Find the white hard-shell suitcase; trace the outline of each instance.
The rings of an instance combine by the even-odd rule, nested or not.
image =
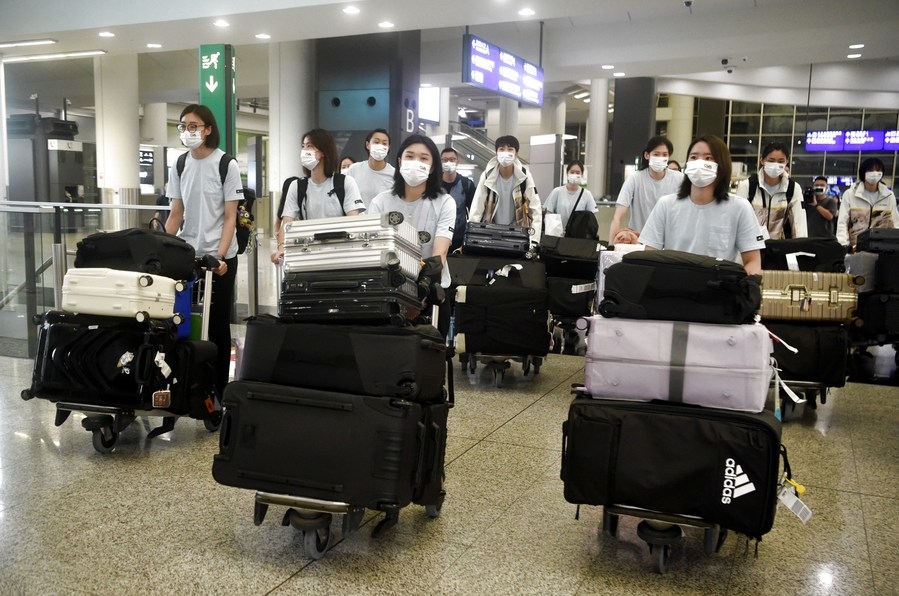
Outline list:
[[[612,265],[621,262],[625,253],[622,251],[616,251],[604,250],[599,253],[597,274],[596,281],[596,293],[594,301],[594,309],[596,309],[603,299],[605,271]]]
[[[421,266],[421,251],[418,232],[410,223],[403,221],[403,215],[397,212],[379,214],[291,221],[285,229],[284,273],[326,271],[374,267],[389,268],[397,267],[410,279],[417,279]]]
[[[62,310],[67,312],[122,317],[134,317],[139,320],[154,319],[165,319],[186,317],[188,313],[174,313],[175,291],[181,291],[186,287],[186,283],[161,276],[143,273],[104,268],[73,268],[65,273],[62,291]]]
[[[657,399],[731,410],[758,412],[763,410],[773,372],[771,361],[772,341],[765,327],[759,324],[727,325],[615,318],[594,316],[589,319],[590,325],[585,374],[587,391],[595,397],[644,401]]]

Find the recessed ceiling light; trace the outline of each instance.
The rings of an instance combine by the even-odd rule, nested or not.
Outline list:
[[[848,54],[847,57],[849,59],[856,59],[861,57],[863,55],[859,53],[854,53],[856,54]]]
[[[574,99],[582,99],[589,96],[590,92],[586,91],[582,91],[573,95]]]
[[[266,40],[271,39],[271,35],[264,33],[260,33],[255,35],[255,38],[262,40]]]
[[[601,67],[604,70],[612,70],[615,68],[614,65],[606,64]]]
[[[147,43],[146,46],[148,48],[155,49],[162,48],[162,44],[156,43]]]
[[[591,98],[587,97],[588,98],[584,98],[583,101],[585,103],[589,103],[591,102]]]
[[[864,44],[858,43],[860,44],[853,44],[849,46],[849,49],[861,49],[865,47],[865,44]]]
[[[521,16],[533,16],[536,12],[532,9],[528,8],[524,8],[520,10],[519,9],[518,14]]]
[[[219,19],[214,22],[215,27],[219,27],[223,28],[231,26],[228,22],[223,19]]]
[[[615,77],[622,77],[626,76],[626,73],[622,72],[614,72],[613,75]]]
[[[0,42],[0,49],[41,45],[57,44],[56,40],[50,39],[38,39],[36,40],[29,40],[6,42]]]
[[[425,88],[433,87],[432,86],[432,84],[428,83],[422,83],[421,82],[420,87]]]
[[[377,24],[381,28],[392,28],[395,26],[393,22],[387,21],[383,21]]]
[[[343,9],[344,14],[353,15],[358,14],[360,13],[360,9],[354,6],[348,6]]]
[[[108,31],[103,31],[99,33],[100,38],[101,37],[107,38],[111,38],[115,37],[115,33]]]

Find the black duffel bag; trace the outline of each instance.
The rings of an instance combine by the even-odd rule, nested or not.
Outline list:
[[[599,313],[606,317],[679,321],[719,324],[739,324],[752,322],[761,304],[760,275],[747,275],[743,266],[731,261],[674,250],[647,250],[625,254],[621,262],[606,268],[603,299],[599,306]]]
[[[138,228],[132,228],[119,231],[94,233],[78,241],[74,266],[80,268],[105,268],[154,274],[178,280],[193,279],[196,257],[194,248],[181,238],[161,232]]]
[[[766,328],[772,333],[792,347],[798,349],[795,353],[775,339],[773,353],[782,378],[787,381],[799,381],[820,383],[827,387],[843,387],[846,381],[849,350],[850,346],[848,332],[844,327],[837,325],[810,325],[787,323],[765,323]]]
[[[835,272],[840,273],[845,272],[844,258],[846,253],[845,248],[833,237],[817,237],[815,238],[795,238],[765,241],[765,248],[761,253],[763,270],[795,270],[804,271]],[[791,267],[791,262],[794,258],[796,263],[795,267]]]

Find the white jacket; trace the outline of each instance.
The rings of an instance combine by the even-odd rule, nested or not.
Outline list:
[[[802,207],[803,191],[799,184],[794,182],[793,196],[788,202],[786,194],[790,178],[785,174],[781,176],[780,183],[774,194],[769,197],[766,190],[761,186],[764,179],[764,173],[761,169],[757,174],[760,182],[755,195],[750,200],[761,227],[767,228],[770,238],[775,239],[781,239],[785,237],[784,226],[785,220],[789,218],[794,238],[808,236],[806,215]],[[748,200],[749,186],[749,179],[740,182],[735,194]]]
[[[513,175],[515,183],[513,193],[513,199],[517,205],[522,201],[521,183],[525,182],[524,198],[528,204],[528,214],[530,218],[532,232],[531,243],[539,243],[542,226],[542,208],[535,184],[530,172],[516,158],[513,164]],[[497,180],[499,175],[498,162],[494,156],[488,163],[479,180],[469,213],[469,221],[489,221],[495,211],[495,203],[490,213],[484,213],[488,197],[492,193],[495,197],[497,190]]]
[[[858,234],[870,228],[899,228],[899,210],[897,210],[897,200],[893,192],[886,187],[883,183],[879,183],[877,199],[873,204],[863,195],[864,186],[863,182],[858,182],[844,192],[842,196],[837,224],[837,239],[841,244],[855,246]]]

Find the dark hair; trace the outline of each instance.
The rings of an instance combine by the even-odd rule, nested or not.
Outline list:
[[[575,159],[570,162],[566,165],[566,173],[569,172],[572,167],[576,165],[580,167],[581,171],[584,172],[585,168],[584,163],[580,160]]]
[[[764,146],[761,153],[761,159],[765,159],[769,154],[775,151],[782,151],[786,157],[789,162],[790,157],[790,153],[789,149],[787,145],[781,142],[777,141],[773,141]]]
[[[861,162],[858,172],[858,177],[859,181],[864,182],[865,173],[869,171],[879,169],[882,173],[884,170],[884,163],[879,158],[873,157],[869,157]]]
[[[445,147],[440,153],[441,159],[444,154],[452,152],[451,153],[455,154],[458,159],[458,153],[454,148],[450,147]]]
[[[364,146],[369,143],[374,135],[377,133],[381,133],[387,136],[388,140],[388,145],[390,144],[391,140],[389,132],[385,129],[381,128],[376,128],[369,132],[365,138],[363,147],[368,153],[368,148]]]
[[[325,176],[330,177],[337,171],[339,171],[339,164],[336,146],[332,136],[329,132],[323,129],[316,128],[305,133],[302,137],[304,140],[308,138],[309,142],[323,154],[323,167]],[[311,171],[304,166],[303,170],[307,177],[311,175]]]
[[[519,141],[515,136],[509,135],[505,135],[497,138],[495,142],[495,150],[497,150],[502,146],[506,146],[513,147],[516,151],[516,152],[520,151],[520,145]]]
[[[210,108],[201,104],[188,104],[182,111],[179,117],[179,121],[186,114],[192,113],[201,119],[207,126],[211,127],[211,131],[204,140],[204,146],[209,147],[214,149],[219,147],[220,141],[220,133],[214,116]]]
[[[647,153],[651,153],[657,146],[664,145],[668,150],[669,155],[673,153],[673,145],[669,139],[665,136],[657,135],[648,140],[643,152],[641,155],[641,159],[644,167],[648,167],[648,160],[643,156]]]
[[[427,147],[432,157],[431,172],[429,173],[423,198],[434,199],[443,194],[441,181],[442,175],[442,170],[439,166],[440,158],[436,144],[429,137],[415,134],[404,139],[398,149],[394,177],[393,193],[400,198],[405,198],[405,181],[401,173],[401,162],[404,151],[413,144],[421,143]]]
[[[338,165],[342,165],[343,161],[349,159],[352,165],[352,163],[356,163],[356,160],[351,156],[347,154],[345,154],[338,159]]]
[[[678,172],[682,170],[681,165],[677,160],[669,159],[669,161],[668,163],[670,168],[671,163],[677,165]]]
[[[714,135],[702,135],[691,142],[687,153],[688,157],[694,146],[701,141],[709,145],[710,151],[714,160],[718,164],[717,178],[713,195],[719,203],[728,197],[732,170],[731,156],[727,146],[722,139]],[[689,177],[685,176],[678,193],[678,199],[683,199],[690,195],[692,187]]]
[[[824,176],[818,175],[820,176],[816,176],[813,180],[813,183],[818,181],[821,180],[827,182],[827,178]]]

